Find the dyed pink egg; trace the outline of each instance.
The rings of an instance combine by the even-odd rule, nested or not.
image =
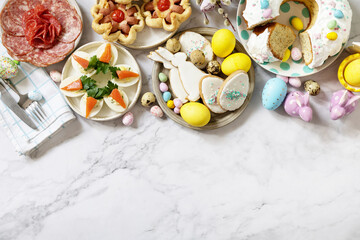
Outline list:
[[[175,108],[176,107],[180,109],[181,108],[183,104],[181,100],[178,98],[176,98],[172,101],[174,101]]]
[[[299,88],[301,85],[301,80],[297,77],[290,77],[289,80],[289,84],[294,87],[297,88]]]
[[[168,87],[167,84],[162,82],[161,84],[160,82],[159,88],[161,92],[165,92],[168,91]]]
[[[295,47],[293,48],[292,48],[291,52],[291,56],[294,61],[300,61],[298,60],[302,59],[302,53],[300,49],[296,47]]]
[[[55,70],[51,70],[53,71],[50,71],[50,75],[51,79],[55,82],[60,82],[61,80],[61,73]]]
[[[276,75],[276,78],[278,78],[282,80],[286,83],[288,83],[289,79],[288,77],[279,75]]]
[[[175,106],[174,111],[177,115],[178,114],[180,113],[180,108],[176,107]]]
[[[128,126],[132,125],[133,121],[134,121],[134,117],[132,113],[131,112],[127,112],[123,117],[122,119],[122,123],[126,126]]]
[[[151,107],[150,112],[153,116],[161,118],[163,116],[163,112],[162,110],[159,106],[155,105],[156,106]]]

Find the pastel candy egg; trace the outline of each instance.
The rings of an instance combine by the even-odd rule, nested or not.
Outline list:
[[[302,53],[300,49],[296,47],[293,47],[291,51],[291,56],[294,61],[300,61],[298,60],[302,59]]]
[[[282,60],[282,62],[286,62],[290,57],[291,55],[291,51],[288,49],[286,49],[286,51]]]
[[[285,76],[280,75],[276,75],[276,78],[282,79],[285,83],[288,83],[289,78]]]
[[[267,9],[269,6],[269,1],[267,0],[261,0],[260,3],[261,9]]]
[[[183,105],[180,110],[180,114],[181,116],[184,120],[186,122],[192,126],[199,127],[205,126],[210,120],[211,116],[211,114],[208,108],[204,105],[200,103],[196,102],[191,102]]]
[[[34,91],[29,92],[28,94],[28,98],[31,100],[36,101],[40,101],[42,98],[41,92],[40,94],[39,92],[34,90]]]
[[[282,103],[284,100],[286,96],[287,90],[287,86],[285,82],[281,79],[277,78],[273,78],[269,80],[268,80],[264,87],[262,94],[262,101],[264,108],[268,109],[269,110],[274,110],[278,108]]]
[[[339,19],[345,18],[344,17],[344,15],[342,11],[337,9],[336,11],[335,9],[334,16]]]
[[[171,93],[169,91],[165,91],[167,92],[164,92],[162,96],[164,101],[166,102],[170,100],[171,98]]]
[[[134,121],[134,117],[132,113],[131,112],[127,112],[123,117],[122,119],[122,123],[126,126],[128,126],[132,125],[133,121]]]
[[[174,111],[177,115],[178,114],[180,113],[180,108],[176,107],[175,106]]]
[[[153,116],[161,118],[163,116],[163,112],[159,106],[155,105],[156,106],[151,107],[150,112]]]
[[[169,100],[167,103],[167,107],[171,109],[173,109],[175,106],[173,100]]]
[[[328,22],[327,27],[330,29],[334,29],[337,25],[337,21],[336,20],[332,20]]]
[[[360,59],[356,59],[349,63],[345,69],[344,73],[345,81],[351,85],[356,86],[360,86]]]
[[[55,70],[51,70],[53,71],[50,71],[50,78],[55,82],[60,82],[61,80],[61,76],[62,76],[60,72]]]
[[[301,19],[297,17],[293,17],[291,20],[291,25],[298,31],[302,30],[304,28],[303,23]]]
[[[263,17],[266,18],[270,18],[272,14],[272,10],[273,9],[269,8],[263,11]]]
[[[289,80],[289,84],[294,87],[297,88],[299,88],[301,85],[301,80],[299,78],[295,77],[290,77]]]
[[[183,104],[181,100],[178,98],[176,98],[172,101],[174,101],[175,108],[176,107],[180,109],[181,108]]]
[[[168,79],[169,78],[165,75],[167,74],[165,74],[161,72],[160,72],[158,76],[160,81],[162,82],[166,82]]]
[[[161,84],[160,82],[159,88],[161,92],[165,92],[168,91],[168,87],[166,83],[162,82]]]
[[[335,32],[331,32],[326,35],[328,39],[333,41],[337,39],[338,38],[338,34]]]

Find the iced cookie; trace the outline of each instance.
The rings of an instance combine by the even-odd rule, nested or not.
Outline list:
[[[225,80],[221,78],[216,76],[210,75],[206,75],[208,76],[203,77],[200,82],[200,94],[203,102],[210,110],[211,111],[215,113],[222,113],[226,112],[224,109],[219,106],[217,99],[218,92],[224,81]]]

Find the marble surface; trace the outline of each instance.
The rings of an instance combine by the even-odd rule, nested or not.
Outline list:
[[[138,103],[133,110],[136,120],[132,127],[124,127],[120,120],[103,123],[89,121],[79,118],[30,158],[17,155],[4,132],[0,129],[0,239],[75,240],[107,240],[118,239],[135,240],[202,239],[207,240],[240,239],[253,240],[304,239],[355,240],[360,239],[360,159],[357,155],[360,147],[360,110],[339,121],[330,121],[328,109],[331,93],[342,88],[336,78],[337,67],[347,54],[343,53],[337,62],[321,73],[302,80],[314,79],[320,83],[322,90],[320,95],[310,100],[314,110],[314,119],[310,124],[287,116],[283,109],[268,111],[261,106],[261,91],[266,81],[273,75],[256,66],[256,85],[253,97],[247,109],[235,122],[218,130],[199,132],[184,128],[168,119],[156,119]],[[78,0],[84,17],[84,33],[80,44],[102,39],[90,28],[89,0]],[[143,74],[143,91],[151,90],[151,62],[146,57],[147,51],[131,51],[137,58]],[[360,40],[360,6],[357,0],[351,0],[354,13],[351,41]],[[191,18],[182,28],[204,26],[196,5]],[[223,19],[215,11],[211,16],[211,26],[221,28]],[[227,8],[234,23],[237,1]],[[50,68],[61,70],[63,62]]]

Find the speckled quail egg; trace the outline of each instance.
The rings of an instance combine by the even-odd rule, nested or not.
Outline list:
[[[221,66],[219,62],[215,60],[213,60],[209,62],[207,66],[207,69],[208,73],[215,75],[219,74],[221,70]]]
[[[304,83],[304,89],[308,92],[309,92],[310,95],[315,96],[319,94],[320,92],[320,86],[317,82],[312,80],[309,80]]]
[[[181,48],[181,45],[178,39],[174,38],[170,39],[169,39],[166,44],[166,49],[173,53],[179,52]]]
[[[204,68],[206,64],[205,60],[205,56],[203,52],[200,50],[195,50],[191,52],[190,57],[191,62],[197,67],[200,68]]]
[[[150,107],[154,102],[155,104],[156,99],[153,93],[149,92],[147,92],[142,96],[141,103],[144,107]]]

